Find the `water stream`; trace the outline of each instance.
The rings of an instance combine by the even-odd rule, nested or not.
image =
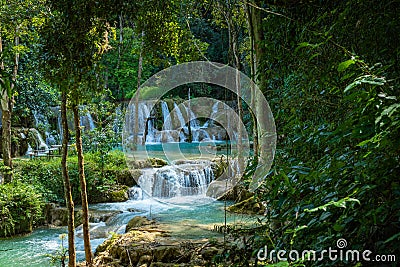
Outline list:
[[[106,203],[90,205],[90,209],[97,210],[117,210],[122,212],[109,219],[105,222],[91,223],[91,242],[93,251],[100,244],[109,236],[111,232],[122,233],[125,231],[125,226],[129,220],[135,216],[146,216],[156,220],[161,223],[162,228],[171,231],[172,237],[190,239],[198,239],[214,237],[219,237],[222,235],[212,230],[215,224],[222,225],[224,221],[223,202],[216,201],[212,201],[205,205],[200,206],[196,205],[183,207],[164,204],[156,201],[142,193],[140,189],[136,188],[131,189],[137,192],[133,194],[136,199],[131,199],[126,202],[118,203]],[[0,266],[24,267],[28,266],[35,267],[39,267],[49,266],[49,258],[44,255],[54,253],[60,247],[61,243],[60,235],[68,233],[66,227],[58,227],[56,228],[40,228],[33,231],[33,233],[25,236],[6,239],[0,239]],[[76,230],[76,237],[77,259],[81,261],[84,259],[83,239],[81,237],[81,230],[78,226]],[[234,215],[227,213],[227,222],[250,221],[248,217]],[[184,200],[186,204],[191,201],[194,203],[202,199],[195,196],[187,196]]]

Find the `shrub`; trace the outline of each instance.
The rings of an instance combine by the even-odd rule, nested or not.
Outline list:
[[[41,219],[43,199],[41,194],[37,192],[33,186],[16,181],[11,183],[0,185],[0,237],[9,236],[22,233],[28,233],[32,231],[34,225]]]
[[[44,199],[48,202],[64,203],[64,188],[61,169],[61,158],[54,158],[49,160],[15,160],[15,178],[24,183],[31,184],[43,195]],[[89,201],[91,203],[92,197],[96,198],[111,191],[115,188],[120,188],[116,185],[130,179],[123,179],[120,177],[125,177],[127,168],[125,163],[124,154],[120,151],[112,151],[103,156],[99,153],[90,153],[85,155],[85,171]],[[72,156],[68,158],[68,169],[72,187],[72,194],[74,202],[80,203],[80,187],[78,167],[78,160],[76,156]],[[129,187],[133,184],[127,184]]]

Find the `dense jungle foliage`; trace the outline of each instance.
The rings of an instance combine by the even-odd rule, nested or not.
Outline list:
[[[249,241],[249,250],[242,262],[256,251],[253,249],[267,244],[269,249],[323,250],[329,247],[336,247],[336,241],[340,238],[346,239],[350,248],[362,250],[367,248],[377,254],[399,254],[400,203],[399,198],[400,153],[399,55],[399,23],[395,18],[399,8],[394,2],[380,1],[333,1],[329,3],[321,1],[310,4],[274,7],[272,11],[283,15],[268,14],[263,21],[265,58],[261,59],[268,78],[267,87],[263,88],[271,106],[277,123],[278,142],[274,166],[264,186],[257,193],[258,199],[267,203],[267,214],[258,231]],[[357,263],[337,261],[327,262],[310,262],[316,266],[349,266]]]
[[[113,109],[134,95],[139,84],[158,71],[172,65],[195,60],[209,60],[231,65],[243,71],[256,82],[268,101],[275,119],[278,138],[273,166],[264,183],[255,193],[255,199],[266,206],[265,216],[258,220],[258,227],[249,231],[232,231],[231,236],[241,242],[215,259],[222,265],[228,260],[238,266],[273,266],[273,262],[257,260],[257,252],[266,246],[271,250],[322,250],[336,247],[337,240],[344,238],[349,249],[373,251],[373,255],[400,255],[400,45],[400,1],[357,0],[337,1],[312,0],[230,1],[143,1],[89,2],[96,11],[92,21],[103,24],[107,38],[95,39],[96,31],[89,31],[86,41],[99,50],[72,56],[95,62],[89,71],[70,64],[66,58],[48,51],[61,43],[73,46],[75,37],[59,41],[52,33],[53,25],[46,23],[57,15],[46,10],[47,1],[31,0],[31,7],[12,8],[21,1],[2,1],[0,12],[0,86],[5,103],[13,104],[14,112],[11,119],[13,126],[32,127],[34,111],[44,113],[54,106],[60,105],[61,87],[78,78],[67,75],[85,71],[85,77],[96,81],[89,85],[83,82],[69,93],[91,108],[100,127],[84,137],[84,151],[90,151],[92,142],[103,144],[96,153],[87,155],[86,175],[89,195],[96,190],[104,191],[119,182],[114,169],[123,169],[121,155],[110,151],[113,143],[119,143],[108,123]],[[12,232],[19,219],[39,220],[41,201],[63,202],[63,182],[61,178],[60,159],[48,162],[17,162],[9,168],[8,162],[1,168],[4,175],[8,174],[13,166],[14,181],[0,186],[0,231]],[[342,261],[338,259],[331,261],[282,261],[274,266],[376,266],[370,262]],[[230,95],[220,88],[208,85],[192,86],[193,97],[210,96],[222,100],[234,100],[235,96]],[[73,199],[79,201],[77,158],[68,161],[73,187]],[[186,98],[187,88],[183,86],[166,97],[171,98]],[[247,170],[243,183],[247,184],[255,168],[253,163]],[[2,225],[2,217],[12,218],[12,223]],[[251,132],[251,119],[249,115],[244,119]],[[89,8],[84,1],[71,1]],[[19,212],[14,209],[14,203],[18,203]]]

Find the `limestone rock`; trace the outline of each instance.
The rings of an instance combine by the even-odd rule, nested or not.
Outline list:
[[[126,230],[125,231],[126,233],[134,229],[145,226],[150,226],[155,224],[155,221],[153,220],[149,220],[147,217],[143,216],[135,216],[130,220],[126,226]]]

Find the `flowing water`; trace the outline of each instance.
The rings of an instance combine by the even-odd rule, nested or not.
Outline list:
[[[171,231],[172,237],[190,239],[198,239],[216,237],[221,237],[221,234],[211,231],[216,224],[221,225],[224,223],[224,202],[212,201],[206,205],[178,206],[164,204],[146,196],[137,188],[133,188],[135,199],[120,203],[107,203],[90,205],[90,209],[97,210],[117,210],[122,212],[104,222],[94,223],[90,223],[91,231],[91,242],[93,251],[100,244],[109,236],[111,232],[122,233],[125,231],[125,226],[129,220],[135,216],[147,216],[148,218],[155,219],[160,223],[162,228]],[[49,259],[45,254],[54,254],[59,248],[61,244],[60,235],[68,233],[66,227],[59,227],[55,228],[41,228],[34,230],[32,234],[20,237],[16,237],[8,239],[0,239],[0,267],[39,267],[50,266]],[[78,227],[76,231],[76,240],[77,256],[78,260],[84,260],[83,245],[83,241],[81,237],[81,229]],[[250,221],[249,217],[238,216],[227,213],[227,222],[236,222]],[[185,204],[191,201],[197,204],[202,198],[188,196],[184,200]],[[65,238],[64,245],[68,242]]]
[[[217,144],[224,144],[229,148],[231,143],[225,143],[227,132],[221,127],[213,125],[222,106],[217,103],[213,105],[207,121],[201,126],[189,103],[174,104],[174,109],[170,111],[166,102],[160,101],[163,123],[162,130],[155,128],[154,100],[138,103],[138,134],[129,132],[126,136],[127,140],[135,140],[134,135],[138,136],[138,142],[134,152],[134,159],[161,158],[166,160],[170,165],[155,169],[143,169],[142,175],[139,182],[143,189],[136,187],[129,189],[130,200],[122,203],[107,203],[90,205],[90,209],[95,210],[120,212],[104,222],[90,223],[91,241],[93,250],[113,233],[124,233],[126,224],[135,216],[145,216],[158,221],[163,229],[171,231],[172,237],[188,239],[198,239],[214,237],[221,237],[219,233],[211,231],[215,225],[222,225],[225,221],[229,223],[248,223],[254,219],[248,217],[229,214],[224,213],[224,203],[205,196],[208,188],[215,178],[211,166],[211,160],[221,157],[228,151],[219,149]],[[66,227],[36,229],[31,235],[6,239],[0,239],[0,267],[49,266],[49,259],[45,254],[53,254],[60,248],[61,242],[60,235],[68,233]],[[76,230],[76,241],[77,257],[79,261],[84,260],[82,230],[79,226]],[[89,112],[81,119],[87,129],[93,129],[95,125]],[[135,129],[135,115],[124,120],[126,128]],[[188,137],[188,121],[190,121],[190,127],[194,143],[185,143]],[[135,106],[129,104],[127,112],[135,114]],[[45,146],[44,141],[39,139],[37,146]],[[234,154],[235,150],[229,152]]]

